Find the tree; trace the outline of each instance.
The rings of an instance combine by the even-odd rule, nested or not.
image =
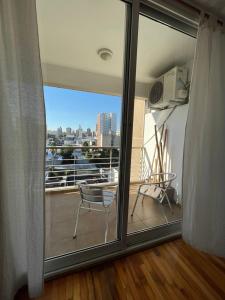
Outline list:
[[[114,162],[113,165],[114,167],[118,167],[119,165],[119,150],[114,148],[113,150],[112,148],[112,162]]]
[[[83,144],[82,153],[87,157],[88,157],[90,149],[89,146],[89,144],[86,140]]]
[[[61,155],[63,158],[63,164],[69,164],[73,163],[73,148],[65,148],[61,150]]]

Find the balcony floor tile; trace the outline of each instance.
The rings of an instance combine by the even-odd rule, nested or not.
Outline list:
[[[46,199],[45,203],[46,209],[46,242],[45,257],[51,257],[67,253],[104,243],[104,237],[105,223],[104,214],[100,212],[90,212],[86,210],[81,210],[76,240],[72,238],[75,222],[75,216],[80,199],[79,191],[62,191],[55,193],[46,193]],[[166,223],[165,214],[168,221],[173,221],[181,218],[181,208],[173,204],[173,210],[172,213],[167,205],[161,205],[154,200],[148,197],[145,198],[143,204],[141,200],[138,201],[133,217],[131,217],[131,212],[136,198],[138,185],[132,184],[130,190],[130,197],[128,223],[128,233],[130,233]],[[114,202],[109,219],[109,224],[108,241],[116,240],[116,202]]]

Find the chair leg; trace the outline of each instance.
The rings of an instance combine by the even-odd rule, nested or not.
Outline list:
[[[164,210],[163,209],[162,207],[164,217],[167,225],[168,223],[169,225],[168,219]]]
[[[109,222],[109,216],[110,212],[108,208],[105,208],[105,244],[107,241],[108,230]]]
[[[131,215],[133,217],[134,212],[136,207],[139,196],[139,191],[138,193],[135,201]]]
[[[166,215],[165,211],[162,204],[165,197],[166,197],[166,193],[165,192],[159,202],[160,204],[160,209],[162,213],[163,217],[164,216],[166,223],[167,225],[168,223],[168,219]]]
[[[82,201],[80,201],[77,212],[75,226],[74,230],[73,239],[75,239],[77,235],[77,230],[79,218],[80,209],[81,207]]]
[[[171,211],[172,211],[172,209],[170,201],[168,196],[165,192],[165,196],[167,200],[167,202],[169,206]]]

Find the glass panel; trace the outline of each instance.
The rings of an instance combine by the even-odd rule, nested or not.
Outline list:
[[[195,46],[195,39],[185,34],[143,16],[140,16],[139,27],[137,62],[136,87],[134,111],[131,169],[130,182],[128,232],[130,233],[169,223],[181,219],[182,195],[182,164],[185,124],[188,110],[187,103],[191,71]],[[153,175],[160,173],[162,175]]]
[[[46,153],[46,198],[46,258],[56,256],[105,243],[117,239],[117,196],[120,147],[120,134],[122,91],[123,56],[125,29],[125,12],[126,6],[122,1],[88,0],[65,1],[53,0],[38,0],[37,8],[41,58],[44,83],[44,92],[46,108],[47,128]]]

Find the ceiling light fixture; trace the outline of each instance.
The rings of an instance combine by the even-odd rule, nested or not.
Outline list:
[[[97,53],[101,59],[106,61],[111,59],[113,54],[113,53],[110,49],[106,48],[102,48],[98,50]]]

